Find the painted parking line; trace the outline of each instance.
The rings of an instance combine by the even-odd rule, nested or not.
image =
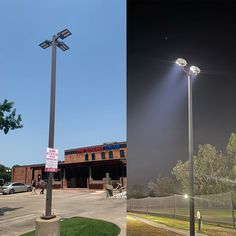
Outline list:
[[[70,197],[69,196],[70,199],[75,198],[84,198],[85,197],[86,198],[90,196],[87,194],[85,195],[78,195]]]
[[[0,223],[3,223],[16,220],[19,219],[30,217],[35,216],[35,214],[27,214],[29,215],[25,215],[21,216],[8,219],[4,220],[0,220]]]
[[[106,192],[104,191],[98,191],[91,193],[92,194],[104,194]]]

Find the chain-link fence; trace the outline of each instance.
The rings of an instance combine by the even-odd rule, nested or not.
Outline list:
[[[128,211],[142,212],[148,214],[155,214],[172,216],[176,218],[182,218],[189,219],[189,199],[187,199],[182,195],[173,195],[166,197],[150,197],[139,199],[129,199],[127,205]],[[233,206],[232,201],[232,196],[231,192],[226,193],[197,196],[194,197],[195,207],[195,214],[198,210],[201,215],[204,222],[215,223],[221,225],[232,225],[235,229],[235,222]]]

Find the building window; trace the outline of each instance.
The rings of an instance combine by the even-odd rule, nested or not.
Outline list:
[[[88,154],[85,154],[85,161],[88,161],[89,159]]]
[[[92,153],[92,160],[95,160],[95,153]]]
[[[109,151],[109,159],[113,159],[113,151]]]
[[[125,157],[125,153],[124,150],[120,150],[120,157],[123,158]]]
[[[101,159],[104,160],[105,160],[105,152],[101,152]]]
[[[54,173],[54,177],[53,177],[55,181],[61,181],[61,171],[56,172]]]

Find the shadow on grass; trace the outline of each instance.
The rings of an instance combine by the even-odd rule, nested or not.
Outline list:
[[[115,236],[119,235],[120,231],[120,228],[116,225],[112,223],[105,221],[93,219],[78,217],[73,217],[73,218],[61,220],[61,231],[60,236],[79,236],[77,235],[84,236]],[[30,232],[25,234],[20,235],[22,236],[31,236],[35,235],[35,231]]]

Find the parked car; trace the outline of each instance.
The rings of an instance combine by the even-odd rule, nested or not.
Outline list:
[[[4,185],[0,187],[0,193],[7,194],[13,194],[19,192],[28,192],[32,191],[32,186],[17,182],[8,182],[10,183],[5,183]]]

